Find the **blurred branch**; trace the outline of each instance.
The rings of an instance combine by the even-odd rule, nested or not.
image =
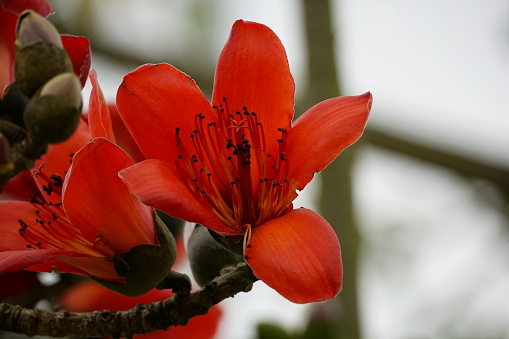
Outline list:
[[[256,279],[247,264],[241,263],[231,270],[216,278],[201,289],[191,294],[183,295],[178,293],[171,298],[161,302],[155,302],[149,305],[138,305],[129,311],[99,311],[87,313],[55,312],[39,309],[35,310],[7,304],[0,304],[0,330],[25,334],[29,336],[38,335],[54,337],[76,336],[83,337],[134,337],[132,335],[153,332],[157,330],[166,330],[171,326],[184,325],[193,317],[206,314],[211,307],[219,302],[240,292],[246,292],[250,290],[253,283]]]
[[[324,329],[320,333],[320,338],[327,339],[335,339],[344,338],[355,339],[360,338],[357,273],[359,258],[359,235],[353,209],[353,205],[351,181],[351,171],[355,160],[355,156],[358,146],[351,147],[327,167],[321,174],[322,181],[321,186],[320,211],[324,218],[330,222],[340,240],[343,264],[343,285],[341,293],[333,300],[327,302],[330,309],[326,317],[321,318],[321,323],[317,328]],[[323,100],[341,95],[341,89],[336,70],[336,59],[334,53],[334,38],[329,0],[302,0],[305,23],[309,78],[305,97],[300,103],[301,107],[307,108]],[[314,322],[310,322],[308,330],[316,334],[312,328]],[[314,312],[321,312],[318,308]]]
[[[98,31],[94,15],[94,1],[79,1],[75,9],[65,15],[63,13],[57,12],[50,16],[49,19],[60,32],[86,37],[90,41],[92,50],[92,61],[95,56],[102,56],[112,60],[118,66],[124,67],[130,71],[135,69],[140,66],[149,63],[168,63],[180,70],[187,73],[190,69],[189,60],[178,60],[161,57],[155,57],[150,54],[142,56],[136,51],[112,46],[111,41],[102,39],[99,37],[103,32]],[[193,78],[204,93],[211,93],[212,87],[212,83],[213,71],[207,72],[196,72],[195,68],[193,71]],[[58,1],[53,0],[50,2],[54,8]]]
[[[320,101],[336,96],[341,95],[341,85],[337,78],[337,73],[334,49],[334,39],[333,30],[331,21],[330,6],[329,0],[303,0],[303,7],[305,23],[306,42],[307,46],[306,50],[308,61],[307,65],[308,69],[308,82],[305,94],[302,102],[306,107],[310,107]],[[300,109],[299,112],[304,112]]]
[[[190,70],[190,66],[187,64],[183,64],[173,60],[148,59],[135,56],[130,54],[126,51],[115,50],[99,44],[93,45],[93,56],[103,56],[113,60],[116,65],[122,66],[130,70],[133,70],[144,64],[153,63],[168,63],[187,74]],[[200,72],[194,72],[192,79],[196,81],[203,93],[211,93],[212,89],[212,74],[204,74]]]
[[[504,168],[474,160],[468,158],[459,154],[416,142],[400,136],[396,136],[373,128],[368,128],[365,133],[364,137],[366,141],[375,146],[384,148],[404,155],[409,156],[440,166],[445,167],[467,178],[478,178],[487,180],[499,187],[506,197],[509,197],[509,170]]]

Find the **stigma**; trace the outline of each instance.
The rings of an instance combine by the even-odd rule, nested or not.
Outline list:
[[[283,214],[286,208],[293,199],[287,180],[288,158],[285,152],[287,137],[287,129],[278,128],[279,139],[266,141],[263,124],[259,122],[255,112],[251,112],[245,106],[239,111],[231,111],[227,101],[224,97],[223,103],[214,107],[210,117],[199,112],[194,118],[194,131],[183,131],[178,127],[175,132],[175,141],[179,155],[175,161],[180,177],[199,202],[206,207],[224,224],[242,235],[254,227]],[[277,143],[278,147],[269,147],[278,150],[277,154],[268,153],[269,146]]]

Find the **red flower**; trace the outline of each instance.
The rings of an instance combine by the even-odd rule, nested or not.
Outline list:
[[[129,297],[118,294],[99,285],[91,281],[85,281],[72,287],[63,293],[58,303],[62,309],[73,312],[86,312],[106,310],[122,311],[132,309],[138,304],[146,304],[171,298],[174,294],[169,290],[158,290],[154,289],[144,295],[137,297]],[[135,338],[145,338],[156,339],[160,338],[185,339],[189,338],[196,339],[208,339],[213,337],[217,329],[222,312],[220,308],[216,305],[209,309],[208,314],[195,317],[190,320],[187,325],[183,326],[170,327],[167,331],[159,331],[142,335],[136,335]]]
[[[265,25],[237,20],[217,65],[212,99],[210,104],[189,76],[166,64],[142,66],[125,77],[116,97],[119,112],[143,153],[149,159],[120,172],[134,194],[146,203],[187,221],[199,223],[220,234],[240,241],[243,237],[245,259],[256,276],[291,301],[303,303],[332,298],[339,292],[342,282],[342,266],[339,243],[331,226],[319,214],[307,209],[293,209],[292,202],[313,176],[327,166],[340,152],[359,138],[362,133],[370,111],[372,98],[370,93],[355,97],[337,97],[318,103],[293,123],[295,88],[284,49],[278,37]]]
[[[119,276],[114,267],[114,256],[125,253],[135,246],[142,244],[158,244],[151,207],[146,206],[132,196],[118,175],[118,171],[134,163],[125,152],[115,145],[107,109],[94,104],[103,100],[95,73],[91,73],[93,88],[91,96],[89,127],[82,121],[74,135],[65,142],[50,146],[49,152],[38,161],[32,173],[33,180],[38,188],[29,201],[0,201],[0,274],[24,269],[35,271],[50,271],[54,266],[58,271],[83,274],[110,281],[125,281],[124,277]]]

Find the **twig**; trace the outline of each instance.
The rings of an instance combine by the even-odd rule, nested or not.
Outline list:
[[[211,307],[219,302],[240,292],[248,292],[256,278],[247,264],[241,263],[232,270],[216,278],[199,290],[188,295],[177,294],[167,300],[146,305],[138,305],[129,311],[97,311],[88,313],[54,312],[47,310],[35,310],[7,304],[0,304],[0,330],[24,334],[30,336],[38,335],[54,337],[76,336],[83,337],[110,337],[117,338],[124,337],[129,338],[137,334],[142,334],[162,330],[166,330],[171,326],[184,325],[193,317],[206,314]]]

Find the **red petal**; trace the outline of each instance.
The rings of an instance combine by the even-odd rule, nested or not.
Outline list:
[[[71,35],[61,35],[62,43],[68,54],[70,58],[73,65],[73,69],[75,74],[79,77],[82,87],[84,87],[87,79],[91,64],[91,56],[90,43],[88,39],[84,37],[75,36]]]
[[[50,260],[25,268],[29,271],[42,272],[50,272],[54,269],[61,273],[68,273],[77,274],[96,277],[97,278],[112,281],[125,281],[125,279],[121,277],[116,273],[113,262],[109,257],[82,257],[77,252],[75,257],[64,256],[55,258],[59,260]]]
[[[61,273],[70,273],[84,275],[89,275],[88,273],[80,269],[65,262],[61,261],[57,259],[58,260],[49,260],[44,262],[44,263],[31,266],[26,269],[27,271],[42,272],[50,272],[54,269]]]
[[[132,193],[145,203],[163,211],[175,217],[192,222],[201,224],[217,232],[221,233],[236,234],[233,230],[227,227],[218,220],[216,216],[200,203],[182,182],[180,178],[172,166],[165,162],[154,159],[146,160],[120,172],[120,176],[124,179]]]
[[[250,243],[251,247],[247,249],[248,263],[256,276],[289,300],[296,303],[305,303],[323,300],[332,298],[340,291],[342,283],[342,265],[340,247],[336,234],[328,223],[321,216],[310,210],[301,208],[292,211],[281,217],[272,220],[253,229]]]
[[[368,118],[371,107],[372,97],[369,92],[359,96],[332,98],[319,103],[311,108],[304,114],[296,120],[288,134],[288,141],[286,150],[289,168],[287,176],[299,190],[303,189],[312,178],[314,173],[322,170],[331,162],[347,147],[357,141],[362,134]]]
[[[48,152],[39,159],[32,170],[32,175],[41,193],[45,198],[48,201],[55,203],[61,202],[61,197],[58,195],[46,195],[41,187],[48,184],[45,176],[50,177],[53,174],[58,175],[64,178],[71,164],[72,157],[77,151],[88,143],[91,139],[88,126],[81,120],[77,130],[68,140],[60,144],[50,145]],[[44,176],[38,175],[38,172],[42,172],[46,175]]]
[[[2,212],[0,215],[0,274],[30,268],[34,265],[38,265],[49,261],[63,257],[76,256],[81,254],[70,251],[55,249],[28,249],[26,246],[27,242],[19,234],[20,225],[17,221],[21,219],[27,222],[36,219],[36,212],[37,208],[31,203],[23,201],[0,201],[0,209]],[[42,270],[36,271],[50,271],[52,266],[46,266],[45,268],[41,266]]]
[[[279,145],[276,140],[282,137],[277,128],[288,129],[293,116],[295,87],[284,48],[281,42],[274,32],[267,27],[261,24],[239,20],[233,25],[230,37],[221,54],[216,68],[212,101],[215,106],[223,103],[222,99],[226,98],[231,112],[242,111],[245,105],[250,112],[255,112],[259,121],[263,126],[269,154],[278,154]]]
[[[4,252],[0,252],[0,274],[12,272],[29,268],[31,266],[42,263],[47,260],[60,259],[64,257],[80,256],[81,254],[74,252],[55,249],[41,249],[33,250],[28,249],[24,250],[10,251]]]
[[[38,192],[38,187],[36,186],[31,174],[29,171],[22,171],[17,175],[6,183],[0,195],[0,200],[4,199],[7,200],[17,200],[26,201],[30,199],[32,195]]]
[[[175,137],[175,131],[177,127],[190,134],[195,128],[194,123],[195,116],[199,113],[212,114],[210,105],[194,82],[190,77],[168,64],[159,64],[157,65],[145,65],[126,75],[117,93],[117,105],[120,115],[142,151],[147,158],[155,158],[164,160],[173,164],[178,154]]]
[[[95,277],[101,279],[111,281],[125,281],[125,278],[120,277],[117,273],[112,258],[104,257],[79,257],[75,258],[67,258],[59,259],[77,268],[82,270],[87,275]],[[70,272],[75,273],[77,269],[74,269]]]
[[[113,133],[116,139],[116,144],[120,146],[135,162],[139,162],[146,159],[136,143],[132,136],[127,129],[119,114],[116,106],[114,103],[110,103],[108,106],[112,123],[114,133]]]
[[[14,81],[14,70],[13,66],[14,56],[15,29],[17,21],[17,16],[3,10],[0,5],[0,71],[0,98],[6,86]]]
[[[19,235],[20,224],[17,220],[21,220],[28,222],[36,218],[36,212],[37,208],[32,204],[26,201],[0,201],[0,235],[1,233],[0,242],[0,252],[20,250],[27,250],[26,246],[27,242]]]
[[[101,137],[115,143],[115,137],[113,133],[112,122],[108,106],[106,102],[102,91],[98,83],[97,74],[93,69],[90,73],[90,79],[92,86],[92,90],[90,96],[88,118],[89,127],[93,138]]]
[[[145,243],[157,243],[156,239],[152,209],[142,203],[131,195],[126,186],[118,176],[118,171],[133,164],[128,155],[115,145],[105,139],[99,138],[93,140],[76,154],[73,160],[73,164],[64,183],[63,194],[63,204],[68,218],[82,233],[88,239],[93,241],[100,236],[101,240],[93,245],[104,253],[123,253],[135,246]]]
[[[112,261],[108,261],[103,258],[91,258],[83,257],[82,253],[67,250],[57,249],[30,249],[26,247],[26,241],[20,236],[19,231],[20,226],[18,220],[20,219],[28,222],[33,220],[38,216],[35,212],[37,209],[34,205],[28,202],[16,201],[0,201],[0,209],[2,213],[0,216],[0,234],[2,234],[0,242],[0,274],[10,272],[21,270],[28,270],[42,272],[50,272],[54,266],[59,272],[66,272],[91,275],[102,278],[112,280],[121,280],[114,270]],[[62,262],[67,260],[68,263]]]
[[[44,0],[1,0],[1,7],[3,7],[5,11],[9,12],[18,16],[22,12],[27,9],[31,9],[38,13],[42,16],[46,17],[51,14],[54,13],[49,5],[48,1]]]

